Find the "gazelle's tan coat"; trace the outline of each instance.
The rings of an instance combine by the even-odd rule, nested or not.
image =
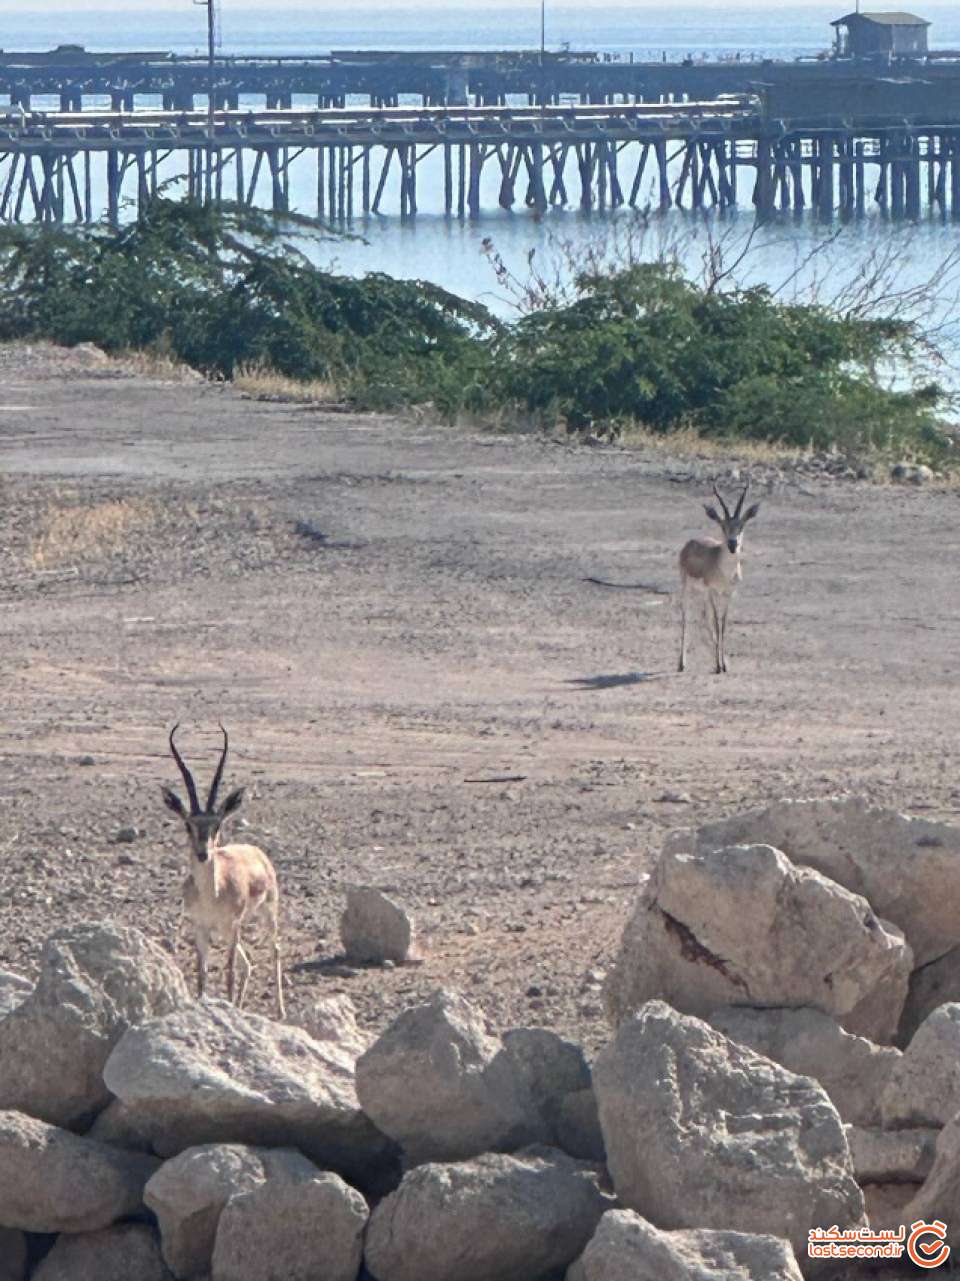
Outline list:
[[[285,1017],[279,937],[279,889],[275,871],[267,855],[256,846],[244,844],[220,845],[220,831],[225,818],[238,808],[242,800],[242,788],[230,793],[219,809],[214,808],[226,758],[228,742],[225,729],[223,751],[205,808],[200,806],[193,778],[174,744],[175,726],[170,736],[170,750],[182,774],[190,802],[189,815],[178,796],[166,787],[163,791],[164,803],[184,820],[189,839],[189,872],[183,886],[184,913],[192,924],[196,951],[198,996],[205,995],[210,945],[217,942],[227,945],[227,987],[229,999],[242,1008],[252,967],[243,945],[242,930],[252,922],[262,921],[268,926],[272,943],[278,1017]]]
[[[708,537],[691,539],[682,548],[679,558],[681,585],[680,595],[681,635],[678,671],[684,671],[686,663],[686,623],[688,602],[691,590],[705,591],[715,646],[716,674],[726,673],[725,643],[726,623],[731,598],[742,577],[741,559],[743,526],[759,512],[759,504],[752,505],[741,517],[742,506],[749,487],[748,481],[732,515],[715,485],[714,492],[723,510],[722,518],[714,506],[704,505],[708,517],[720,525],[724,535],[722,540]]]

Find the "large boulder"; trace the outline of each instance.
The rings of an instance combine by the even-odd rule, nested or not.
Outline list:
[[[369,1213],[363,1196],[334,1174],[316,1172],[312,1178],[294,1182],[272,1179],[251,1190],[233,1195],[221,1214],[213,1256],[212,1281],[356,1281],[361,1264],[363,1236]]]
[[[615,1040],[595,1060],[593,1074],[609,1167],[620,1204],[647,1215],[663,1229],[705,1228],[766,1234],[789,1239],[796,1253],[805,1250],[808,1228],[824,1225],[859,1226],[863,1217],[863,1197],[854,1179],[841,1120],[824,1090],[812,1079],[799,1076],[727,1038],[700,1020],[678,1013],[663,1002],[653,1001],[621,1026]]]
[[[340,934],[347,959],[358,962],[381,964],[385,961],[404,963],[410,955],[414,936],[414,922],[412,916],[399,904],[378,889],[366,885],[348,888],[347,907],[340,919]]]
[[[357,1101],[350,1055],[331,1044],[316,1042],[303,1030],[240,1011],[222,1000],[205,1000],[127,1031],[112,1053],[103,1072],[107,1087],[123,1102],[133,1125],[149,1137],[160,1156],[171,1156],[202,1143],[239,1143],[268,1146],[296,1146],[320,1165],[333,1168],[361,1186],[376,1180],[394,1161],[391,1146],[362,1113]]]
[[[164,1264],[155,1234],[145,1225],[125,1224],[80,1235],[61,1235],[49,1253],[33,1273],[32,1281],[174,1281]]]
[[[903,932],[919,967],[960,944],[960,827],[924,819],[908,817],[893,810],[871,806],[863,797],[848,796],[813,800],[781,800],[765,808],[707,824],[680,840],[699,853],[738,844],[767,843],[782,851],[793,863],[810,867],[866,899],[880,917],[897,925]]]
[[[625,931],[617,961],[608,978],[605,994],[608,1011],[615,1024],[629,1017],[647,1000],[660,996],[684,1012],[706,1017],[720,1005],[812,1007],[833,1016],[850,1032],[884,1044],[894,1037],[905,997],[913,957],[898,930],[879,921],[868,902],[811,869],[795,867],[783,853],[765,844],[692,852],[677,848],[665,849]]]
[[[890,1077],[881,1100],[883,1123],[889,1127],[925,1126],[942,1126],[960,1110],[960,1003],[950,1003],[942,1006],[932,1012],[917,1031]]]
[[[26,1236],[19,1230],[0,1227],[0,1281],[25,1281],[27,1273],[28,1251]]]
[[[142,1206],[144,1185],[160,1164],[157,1159],[138,1153],[129,1153],[73,1134],[21,1113],[0,1111],[0,1225],[37,1233],[88,1232],[108,1226],[138,1210]]]
[[[746,1007],[725,1007],[712,1013],[708,1020],[712,1026],[729,1038],[780,1064],[798,1075],[814,1077],[823,1086],[843,1120],[861,1126],[880,1124],[880,1098],[901,1057],[900,1051],[890,1046],[878,1046],[866,1039],[846,1032],[832,1017],[814,1009],[754,1009]]]
[[[366,1268],[380,1281],[519,1281],[534,1281],[568,1265],[577,1257],[591,1237],[608,1202],[597,1187],[596,1168],[548,1147],[532,1147],[514,1155],[488,1154],[456,1164],[426,1164],[406,1173],[400,1187],[374,1210],[367,1233],[365,1253]]]
[[[190,1000],[181,972],[163,950],[134,928],[108,923],[71,925],[60,930],[45,942],[41,955],[40,974],[36,986],[0,1024],[0,1108],[20,1110],[54,1124],[75,1127],[89,1120],[110,1101],[102,1075],[109,1054],[128,1028],[186,1005]]]
[[[0,969],[0,1021],[18,1008],[32,991],[34,986],[30,981],[15,973],[4,969]]]
[[[318,1175],[317,1167],[295,1150],[255,1148],[237,1144],[209,1144],[190,1148],[164,1163],[145,1186],[144,1199],[146,1206],[155,1214],[160,1231],[163,1257],[167,1265],[178,1279],[192,1278],[209,1271],[221,1213],[231,1197],[258,1188],[270,1177],[289,1182],[304,1182]]]
[[[595,1234],[580,1260],[568,1270],[567,1281],[802,1281],[802,1276],[789,1241],[772,1236],[729,1231],[699,1230],[661,1231],[638,1214],[628,1210],[609,1210],[602,1218]]]
[[[457,1160],[492,1150],[509,1150],[543,1137],[543,1123],[526,1082],[518,1071],[515,1055],[506,1053],[500,1040],[487,1034],[480,1010],[454,991],[441,990],[427,1002],[403,1011],[356,1063],[357,1092],[364,1111],[382,1131],[401,1145],[409,1165],[432,1160]]]

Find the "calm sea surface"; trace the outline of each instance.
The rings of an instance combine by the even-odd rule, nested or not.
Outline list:
[[[287,9],[281,4],[255,9],[231,9],[230,0],[221,3],[220,40],[224,53],[324,53],[336,48],[442,49],[525,48],[539,46],[540,0],[521,0],[510,6],[475,7],[467,3],[418,7],[385,3],[375,7],[318,5],[309,9]],[[654,7],[622,4],[606,9],[559,4],[547,0],[547,43],[555,49],[567,41],[574,48],[633,54],[638,57],[717,56],[739,51],[783,58],[813,55],[831,44],[830,21],[851,8],[851,4],[790,6],[776,3],[703,7],[685,4]],[[94,3],[83,12],[57,13],[53,4],[37,0],[20,12],[0,13],[0,45],[7,49],[43,48],[60,43],[81,43],[92,49],[163,49],[183,53],[205,50],[205,11],[188,0],[157,5],[155,12],[99,8]],[[932,21],[931,45],[960,47],[960,6],[940,2],[920,4],[921,13]]]
[[[582,262],[591,249],[621,260],[630,245],[646,256],[670,242],[692,270],[697,270],[706,250],[708,235],[690,215],[673,212],[640,237],[627,213],[586,216],[576,211],[552,211],[537,222],[525,211],[507,213],[495,209],[495,186],[484,195],[492,208],[473,224],[447,221],[431,201],[430,187],[439,195],[439,184],[421,181],[421,215],[406,225],[394,217],[357,220],[350,229],[358,239],[302,243],[312,259],[352,273],[374,270],[424,278],[508,312],[510,299],[498,283],[482,245],[489,240],[515,274],[524,278],[530,253],[547,274],[569,278],[571,262]],[[286,9],[282,6],[234,11],[222,0],[219,39],[223,53],[324,53],[336,48],[464,49],[537,47],[541,6],[526,0],[506,8],[475,8],[468,4],[420,8],[395,6]],[[580,9],[547,2],[547,44],[652,58],[721,57],[734,53],[787,59],[814,55],[831,44],[830,21],[851,6],[663,7],[657,10],[632,6]],[[960,284],[937,266],[960,247],[960,230],[933,220],[893,228],[875,216],[835,233],[808,220],[769,227],[756,234],[739,275],[802,292],[816,284],[827,295],[854,277],[867,257],[883,256],[901,286],[912,286],[939,273],[939,292],[932,310],[950,351],[960,350]],[[60,43],[80,43],[91,49],[154,49],[196,54],[204,49],[205,9],[186,1],[154,12],[90,9],[85,12],[26,11],[0,14],[0,46],[8,50],[45,49]],[[919,10],[932,21],[931,47],[960,48],[960,5],[925,2]],[[728,258],[751,233],[752,220],[748,208],[714,227],[713,234],[726,236]],[[293,199],[308,213],[316,179],[305,170],[293,183]],[[836,242],[819,249],[834,233]]]

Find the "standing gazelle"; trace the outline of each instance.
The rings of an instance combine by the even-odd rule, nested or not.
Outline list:
[[[189,814],[178,795],[169,788],[161,788],[165,805],[184,820],[190,844],[189,873],[183,885],[183,910],[192,922],[197,956],[198,996],[203,997],[206,985],[208,952],[212,940],[228,945],[227,978],[228,998],[241,1008],[252,969],[242,943],[241,929],[254,918],[265,917],[271,929],[275,973],[277,1013],[282,1019],[285,1015],[279,942],[278,887],[276,873],[268,857],[257,847],[244,844],[220,845],[220,832],[225,819],[239,808],[243,797],[243,788],[230,792],[218,809],[216,803],[228,751],[228,734],[222,726],[223,748],[205,806],[201,807],[194,780],[173,740],[179,725],[175,725],[169,736],[170,750],[184,781],[190,805]],[[236,971],[238,962],[242,970],[237,993]]]
[[[706,591],[715,645],[717,675],[727,671],[724,648],[726,621],[731,598],[742,576],[741,557],[743,527],[759,512],[759,504],[754,504],[741,515],[743,504],[749,488],[748,480],[732,515],[715,484],[713,491],[723,511],[722,517],[713,505],[704,505],[707,516],[720,525],[724,536],[722,540],[711,538],[694,538],[687,542],[680,552],[679,563],[681,579],[680,607],[681,611],[681,637],[678,670],[684,672],[686,655],[686,618],[688,594],[692,586]]]

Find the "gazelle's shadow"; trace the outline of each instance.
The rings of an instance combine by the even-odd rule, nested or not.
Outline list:
[[[669,673],[663,672],[630,672],[618,674],[602,674],[567,679],[565,683],[582,692],[603,690],[646,683],[656,680],[665,678]]]

